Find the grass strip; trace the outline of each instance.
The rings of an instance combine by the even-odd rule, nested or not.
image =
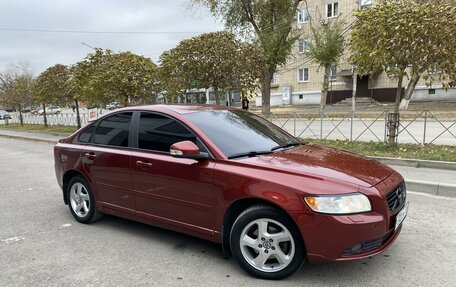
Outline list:
[[[0,125],[0,129],[9,130],[20,131],[33,132],[42,133],[46,133],[54,135],[67,135],[72,133],[76,131],[77,129],[76,127],[70,126],[64,126],[60,125],[52,126],[45,127],[44,125],[34,125],[26,124],[22,126],[19,124],[10,124],[6,125]]]
[[[314,143],[349,151],[368,156],[386,157],[410,159],[430,160],[456,162],[456,146],[444,145],[432,145],[404,144],[390,145],[386,143],[376,142],[357,142],[337,140],[326,140],[304,139],[305,140]]]

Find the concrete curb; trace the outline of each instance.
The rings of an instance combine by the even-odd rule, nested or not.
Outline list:
[[[414,180],[409,180],[405,179],[406,185],[408,190],[416,192],[420,192],[430,194],[435,196],[439,196],[452,197],[456,198],[456,185],[452,184],[439,183],[426,181]]]
[[[396,165],[412,167],[419,168],[431,168],[436,169],[455,170],[456,172],[456,162],[434,161],[429,160],[407,159],[402,159],[383,157],[369,157],[379,161],[382,163],[390,165]]]
[[[41,138],[37,137],[30,137],[26,136],[12,135],[0,134],[0,137],[10,138],[15,139],[30,140],[28,141],[44,142],[54,144],[56,144],[58,141],[59,140]]]

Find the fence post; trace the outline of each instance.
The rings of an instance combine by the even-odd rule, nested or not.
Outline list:
[[[426,136],[427,122],[427,118],[428,110],[425,110],[424,128],[423,135],[423,145],[427,144],[426,143]]]
[[[321,109],[319,113],[320,115],[320,140],[324,139],[323,138],[323,113]]]
[[[294,114],[294,130],[293,134],[296,138],[296,118],[297,120],[296,112],[292,113]]]
[[[386,111],[383,113],[385,113],[384,128],[384,142],[387,142],[387,134],[388,118],[388,113],[390,112]]]

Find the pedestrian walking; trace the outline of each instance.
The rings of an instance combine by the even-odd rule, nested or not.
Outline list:
[[[245,97],[243,97],[242,104],[242,109],[247,111],[249,108],[249,100]]]

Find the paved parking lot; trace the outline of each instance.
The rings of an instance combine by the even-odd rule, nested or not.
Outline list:
[[[0,153],[2,161],[0,178],[0,286],[307,286],[456,286],[456,200],[413,193],[409,193],[410,207],[402,233],[397,240],[384,254],[357,262],[305,265],[301,271],[283,282],[270,282],[251,278],[240,269],[232,258],[224,258],[219,246],[209,242],[157,228],[109,216],[92,225],[78,224],[72,217],[67,207],[63,203],[61,193],[54,177],[52,144],[0,138]]]

